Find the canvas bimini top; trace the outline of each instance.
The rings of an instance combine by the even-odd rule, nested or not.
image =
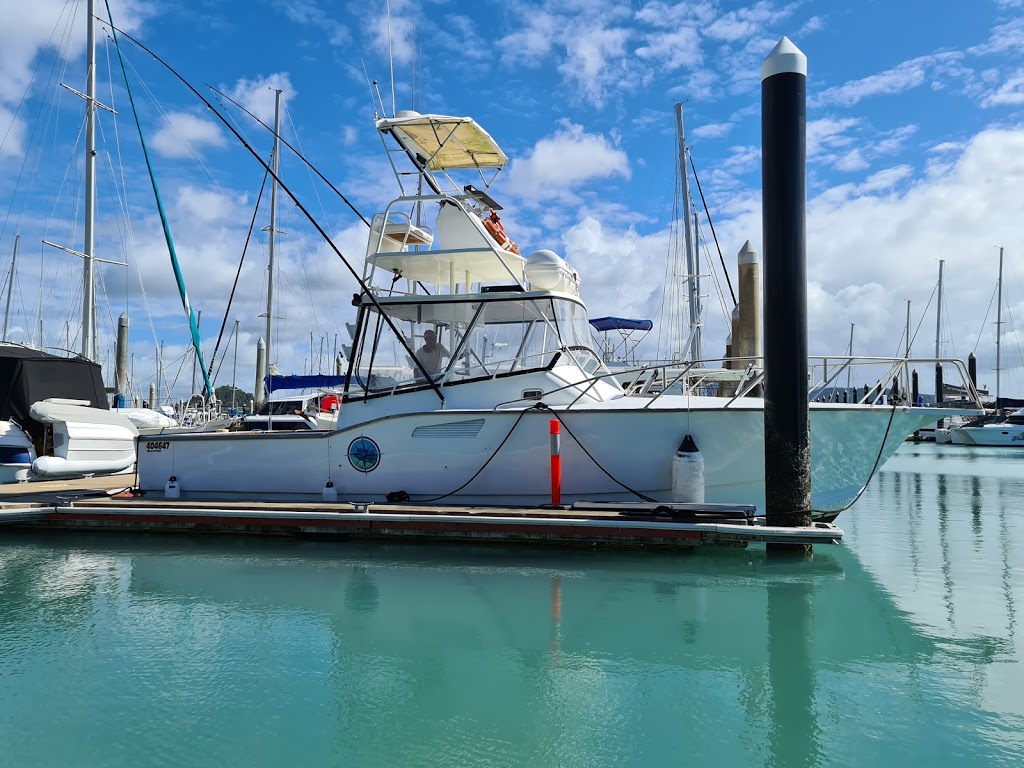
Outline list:
[[[608,316],[609,317],[594,318],[590,320],[590,324],[597,330],[601,332],[613,330],[640,331],[650,331],[653,327],[652,321],[648,319],[634,319],[614,317]]]
[[[438,171],[483,168],[504,168],[510,161],[492,137],[471,118],[418,113],[408,110],[399,112],[395,117],[376,119],[376,128],[382,133],[391,133],[403,148],[419,159],[429,171]]]

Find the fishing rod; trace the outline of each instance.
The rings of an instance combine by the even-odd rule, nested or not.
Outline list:
[[[116,48],[118,33],[131,42],[165,68],[204,104],[278,184],[338,257],[362,290],[353,298],[357,300],[360,295],[367,296],[421,372],[425,381],[429,382],[431,388],[444,404],[445,398],[437,383],[419,360],[403,334],[397,327],[391,317],[385,313],[377,298],[324,230],[298,198],[273,170],[271,167],[228,120],[185,78],[153,51],[130,35],[115,27],[109,17],[107,22],[114,34],[114,43]],[[110,14],[108,2],[108,18]]]

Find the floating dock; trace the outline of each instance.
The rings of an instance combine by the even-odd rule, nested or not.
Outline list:
[[[524,542],[581,547],[687,549],[701,546],[742,547],[751,542],[823,544],[839,542],[844,531],[829,522],[798,528],[767,527],[754,513],[754,507],[745,505],[683,504],[581,503],[566,508],[518,508],[412,504],[291,501],[169,499],[158,493],[139,494],[130,487],[133,475],[109,477],[0,486],[0,527],[9,528],[208,533],[353,538],[403,538],[511,543]]]

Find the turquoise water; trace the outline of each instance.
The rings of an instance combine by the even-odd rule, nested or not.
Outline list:
[[[107,534],[0,534],[0,766],[660,766],[664,765],[765,766],[1019,766],[1024,764],[1024,669],[1016,606],[1024,604],[1024,451],[906,445],[840,523],[848,533],[843,547],[819,547],[808,564],[768,560],[762,550],[704,552],[679,556],[499,549]]]

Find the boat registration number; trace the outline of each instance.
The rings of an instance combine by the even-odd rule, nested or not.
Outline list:
[[[146,444],[146,448],[147,452],[157,452],[165,450],[170,447],[170,441],[148,441]]]

